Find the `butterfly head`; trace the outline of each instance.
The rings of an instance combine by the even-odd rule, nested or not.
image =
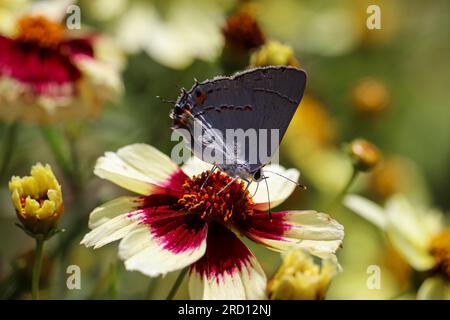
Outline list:
[[[175,119],[179,119],[183,118],[191,112],[193,106],[191,101],[189,93],[183,88],[181,91],[181,95],[180,95],[175,103],[175,105],[171,112],[170,117],[175,120]]]
[[[260,168],[258,169],[251,173],[253,174],[252,175],[253,181],[258,182],[262,181],[263,179],[262,169]]]

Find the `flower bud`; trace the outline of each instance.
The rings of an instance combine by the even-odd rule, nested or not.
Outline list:
[[[348,152],[352,160],[354,166],[356,170],[363,171],[368,171],[372,169],[379,163],[381,156],[379,150],[371,143],[363,139],[356,139],[350,143],[348,148]]]
[[[316,264],[312,256],[301,249],[293,249],[284,256],[282,265],[278,270],[273,278],[269,281],[267,289],[269,298],[273,300],[319,300],[324,299],[328,287],[334,275],[338,273],[339,267],[336,259],[326,259],[322,260],[322,265]]]
[[[233,72],[245,68],[248,64],[251,51],[259,47],[265,43],[265,36],[258,23],[252,15],[244,11],[239,11],[239,12],[227,18],[223,27],[222,28],[222,33],[225,39],[225,43],[221,58],[222,65],[227,72]]]
[[[63,202],[61,188],[49,165],[44,166],[39,163],[31,167],[31,176],[19,177],[13,176],[9,184],[9,188],[12,194],[12,201],[18,217],[22,224],[25,231],[33,237],[38,236],[50,237],[55,230],[63,211]]]
[[[288,46],[276,41],[269,41],[257,51],[252,54],[250,59],[250,63],[252,67],[258,67],[275,65],[286,66],[290,66],[299,67],[299,63],[296,59],[292,47]]]

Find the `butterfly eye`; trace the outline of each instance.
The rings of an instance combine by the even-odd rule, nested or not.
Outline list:
[[[195,97],[195,101],[197,105],[202,105],[206,99],[207,97],[206,93],[202,90],[199,88],[197,89],[196,89],[194,93]]]
[[[262,170],[258,170],[254,172],[253,175],[253,179],[256,181],[260,181],[262,176],[261,171]]]

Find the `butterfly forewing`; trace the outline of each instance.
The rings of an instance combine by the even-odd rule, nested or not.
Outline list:
[[[217,78],[194,86],[188,93],[194,102],[192,110],[193,120],[198,121],[205,128],[214,128],[216,133],[221,133],[221,137],[215,134],[214,142],[206,143],[194,138],[194,143],[200,143],[202,148],[222,148],[216,152],[223,154],[231,162],[248,163],[251,172],[265,165],[278,147],[303,95],[306,82],[306,75],[303,71],[290,67],[269,67],[255,69],[238,74],[232,77]],[[241,142],[226,140],[228,129],[239,130],[249,133],[249,138],[256,131],[257,146],[249,140],[242,147]],[[262,146],[266,154],[262,156],[261,151]]]

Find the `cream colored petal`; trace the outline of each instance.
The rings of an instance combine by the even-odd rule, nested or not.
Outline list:
[[[184,268],[202,257],[206,249],[206,236],[198,247],[193,248],[179,252],[172,251],[165,248],[164,244],[153,238],[150,228],[146,225],[141,225],[138,229],[127,235],[121,242],[119,246],[119,257],[124,260],[126,269],[132,271],[136,270],[148,276],[153,277]]]
[[[203,275],[192,269],[189,275],[189,294],[191,299],[200,300],[255,300],[264,299],[267,280],[264,272],[255,257],[251,257],[248,262],[243,265],[233,273],[226,273],[220,277],[220,279]]]
[[[119,149],[116,153],[112,152],[108,152],[102,157],[98,158],[94,171],[96,175],[115,183],[122,187],[134,192],[147,195],[150,194],[155,187],[165,187],[170,176],[178,170],[178,166],[171,161],[171,159],[153,147],[145,144],[134,144]]]
[[[421,271],[429,270],[434,266],[435,262],[434,258],[430,255],[426,247],[422,246],[418,246],[417,243],[411,241],[410,238],[406,238],[403,232],[393,227],[388,227],[387,234],[389,238],[392,243],[396,248],[401,255],[405,258],[414,269]]]
[[[431,277],[425,280],[420,287],[417,293],[417,300],[450,300],[450,281],[444,279],[444,278],[437,276]]]
[[[62,22],[67,13],[67,8],[71,5],[76,3],[76,0],[46,0],[40,1],[35,2],[29,7],[28,12],[29,14],[38,15],[43,15],[48,18],[58,22]]]
[[[141,198],[137,197],[119,197],[100,206],[94,209],[91,213],[89,219],[89,228],[92,229],[96,228],[116,217],[125,213],[129,213],[136,210],[139,206],[141,202]]]
[[[264,245],[273,250],[282,251],[294,248],[301,248],[316,256],[323,258],[331,258],[341,245],[344,237],[344,227],[335,220],[323,213],[310,210],[308,211],[299,211],[277,212],[272,213],[273,222],[271,226],[267,216],[253,217],[253,225],[250,230],[244,231],[246,236],[256,242]],[[280,235],[280,230],[283,230]]]
[[[273,208],[285,201],[297,187],[296,183],[298,182],[300,175],[299,171],[295,169],[286,169],[279,165],[271,164],[263,168],[263,173],[267,180],[259,182],[259,187],[256,183],[252,183],[249,188],[250,194],[255,194],[253,199],[257,209],[263,211],[268,210],[269,206],[268,201],[270,197],[270,207]],[[267,185],[266,187],[265,181],[267,181]],[[287,177],[285,179],[281,176]]]
[[[198,175],[205,171],[210,170],[212,169],[212,165],[208,163],[203,161],[196,157],[191,157],[186,161],[182,167],[183,172],[189,176],[190,177],[194,177],[192,176]]]
[[[137,215],[130,218],[128,213],[125,213],[110,219],[94,229],[84,236],[80,244],[88,247],[92,247],[95,249],[99,248],[109,243],[116,241],[125,237],[132,232],[137,229],[140,225],[139,216]]]
[[[351,210],[369,221],[382,230],[386,230],[387,219],[383,208],[379,206],[375,203],[363,197],[356,195],[346,195],[343,201],[344,205]]]
[[[81,56],[74,59],[75,63],[84,76],[82,81],[87,81],[91,89],[92,87],[92,92],[100,101],[113,100],[120,96],[123,92],[124,89],[119,70],[114,66],[90,57]]]

